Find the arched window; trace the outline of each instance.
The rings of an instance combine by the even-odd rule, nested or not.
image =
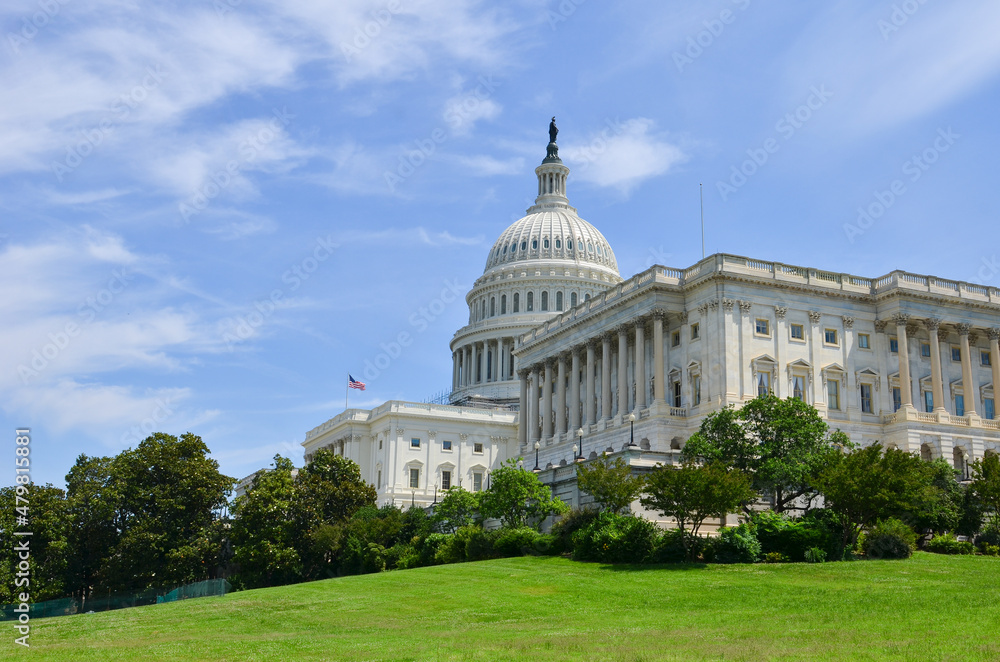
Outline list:
[[[486,317],[486,301],[487,300],[483,299],[481,305],[481,314],[480,319],[485,319]]]
[[[538,243],[537,239],[533,239],[532,241],[532,245],[531,246],[532,250],[536,250],[538,247]]]
[[[507,248],[506,244],[503,248],[503,254],[506,254],[507,252]]]
[[[556,240],[555,238],[555,247],[556,249],[560,249],[561,247],[561,240],[557,238]]]
[[[519,311],[519,293],[514,293],[513,298],[513,313],[518,313]]]
[[[578,302],[577,295],[578,294],[574,292],[572,293],[571,294],[571,307],[576,307]]]
[[[507,310],[507,297],[505,294],[501,296],[501,311],[500,309],[501,315],[502,315],[506,314]]]
[[[563,311],[563,292],[559,290],[556,294],[556,311]]]
[[[584,301],[588,301],[591,297],[589,293],[586,293],[584,296]]]
[[[567,239],[567,248],[568,250],[572,250],[573,248],[573,242],[571,238]]]
[[[589,241],[587,245],[588,247],[588,252],[593,253],[594,251],[593,244],[590,242]]]
[[[517,246],[516,242],[514,243],[512,243],[510,247],[510,251],[512,254],[516,252],[517,248]]]
[[[548,311],[548,292],[544,290],[541,294],[541,311]]]
[[[526,312],[533,312],[533,292],[528,291],[527,295],[526,306]]]
[[[548,249],[550,245],[549,239],[547,237],[543,239],[543,248]]]
[[[521,244],[521,249],[522,251],[526,250],[527,246],[527,242],[526,241],[522,241]]]
[[[496,302],[495,297],[491,297],[490,302],[490,316],[492,317],[496,315]]]

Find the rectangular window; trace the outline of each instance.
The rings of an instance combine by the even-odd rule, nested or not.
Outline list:
[[[870,338],[869,334],[859,334],[858,339],[858,344],[859,348],[864,349],[870,349]]]
[[[473,491],[477,492],[482,491],[483,485],[483,474],[480,472],[473,472]]]
[[[451,471],[446,470],[442,471],[441,484],[441,490],[447,490],[451,488]]]
[[[987,420],[992,420],[996,418],[995,407],[995,400],[992,398],[984,398],[984,415]]]
[[[932,391],[925,391],[924,396],[925,412],[933,412],[934,408],[933,393]]]
[[[804,390],[805,380],[804,376],[796,375],[793,378],[793,398],[802,401],[805,399],[805,388]]]
[[[991,356],[989,351],[981,351],[981,365],[986,366],[991,366]]]
[[[681,388],[681,384],[678,380],[673,383],[673,391],[674,407],[682,407]]]
[[[379,439],[378,448],[380,450],[382,450],[383,446],[383,440],[381,439]]]
[[[770,392],[770,372],[761,372],[758,376],[758,382],[757,387],[758,393],[758,397],[762,397],[767,396]]]
[[[961,350],[960,346],[952,346],[951,348],[952,362],[961,362]]]
[[[802,324],[790,324],[790,335],[791,339],[796,340],[804,340],[804,328]]]
[[[484,451],[482,442],[475,442],[473,446],[473,452],[477,454],[482,454]]]
[[[901,407],[901,392],[899,387],[893,387],[892,390],[893,403],[894,411],[898,411]]]
[[[861,402],[861,412],[870,414],[873,413],[872,392],[872,384],[860,384]]]
[[[700,336],[700,327],[698,323],[691,324],[691,339],[694,340],[698,339]]]
[[[828,389],[828,409],[835,410],[840,410],[839,397],[839,380],[829,379],[827,383]]]
[[[755,324],[755,334],[763,336],[770,336],[769,320],[765,319],[756,319]]]
[[[442,447],[444,451],[451,451],[452,449],[452,441],[448,440],[444,440],[442,443]]]
[[[420,446],[420,439],[418,438],[411,438],[411,448],[419,448]]]
[[[836,329],[826,328],[824,332],[824,340],[825,344],[832,345],[838,345],[838,333]]]
[[[921,357],[928,358],[931,356],[931,349],[929,343],[921,343],[920,348]]]
[[[381,470],[378,470],[377,475],[377,482],[376,489],[381,489],[382,481],[382,474]]]
[[[955,402],[956,416],[960,417],[965,415],[964,396],[962,395],[955,395]]]
[[[898,345],[898,338],[894,337],[890,337],[889,341],[890,353],[898,353],[899,350]]]
[[[409,488],[415,489],[419,487],[419,475],[420,471],[419,468],[410,468],[409,471]]]
[[[698,406],[701,401],[701,379],[700,375],[698,375],[693,377],[693,405]]]
[[[681,340],[681,336],[680,331],[674,331],[672,334],[672,338],[671,342],[673,347],[679,347]]]

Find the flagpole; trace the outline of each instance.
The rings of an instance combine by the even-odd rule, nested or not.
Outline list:
[[[346,385],[345,386],[345,412],[348,408],[349,386],[350,378],[350,376],[349,379]]]

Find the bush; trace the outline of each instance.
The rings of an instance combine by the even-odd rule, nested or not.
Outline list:
[[[572,535],[577,531],[590,525],[599,516],[599,511],[594,509],[581,509],[577,508],[568,512],[552,526],[551,533],[554,538],[555,553],[568,553],[573,551]]]
[[[465,542],[465,557],[467,561],[476,561],[494,558],[494,542],[498,532],[488,532],[479,527],[474,526],[460,529],[459,533],[468,529],[468,533]]]
[[[1000,546],[987,543],[982,543],[979,549],[982,554],[988,556],[1000,556]]]
[[[493,551],[496,556],[504,558],[521,556],[537,552],[541,535],[535,529],[526,527],[500,529],[493,543]]]
[[[417,538],[418,542],[419,561],[418,566],[427,566],[437,564],[436,555],[439,547],[451,538],[448,534],[432,533],[422,538]]]
[[[574,559],[597,561],[607,563],[642,563],[647,561],[653,551],[658,537],[655,525],[647,520],[639,517],[603,512],[586,527],[581,529],[572,535]]]
[[[720,530],[718,537],[709,541],[704,552],[705,560],[709,562],[728,564],[729,563],[755,563],[761,555],[761,544],[758,539],[753,525],[749,523],[743,523],[736,527],[727,527]]]
[[[900,520],[893,518],[885,520],[880,520],[865,536],[862,543],[862,549],[867,557],[873,559],[905,559],[911,556],[915,547],[916,535],[910,527]]]
[[[835,531],[823,521],[815,517],[792,520],[781,514],[770,511],[763,511],[754,514],[751,519],[756,531],[756,537],[760,542],[762,554],[776,552],[782,554],[792,561],[799,562],[805,561],[805,551],[814,548],[821,548],[829,555],[836,552],[841,533],[839,526]]]
[[[980,547],[985,544],[1000,546],[1000,528],[993,526],[988,526],[979,533],[975,540],[976,545]]]
[[[414,562],[419,558],[416,550],[412,544],[398,543],[385,551],[385,556],[386,568],[390,570],[397,569],[403,569],[400,565],[404,559],[413,558]],[[415,566],[406,566],[410,568]]]
[[[779,552],[771,552],[766,554],[765,554],[763,559],[764,563],[772,564],[777,563],[785,563],[789,562],[789,558],[783,554]]]
[[[846,549],[843,542],[845,525],[845,520],[842,515],[832,510],[824,508],[808,510],[799,520],[804,526],[823,532],[825,543],[818,545],[826,552],[828,560],[835,561],[853,559],[853,550]]]
[[[687,537],[687,545],[692,551],[691,558],[697,558],[704,551],[706,539],[682,532],[678,529],[672,529],[664,532],[657,541],[649,557],[648,561],[652,563],[682,563],[688,560],[688,556],[684,538]]]
[[[827,555],[826,551],[818,547],[814,547],[807,550],[804,555],[804,560],[809,563],[822,563],[826,561]]]
[[[444,534],[448,537],[438,545],[434,555],[434,560],[435,564],[447,564],[464,562],[466,560],[465,549],[466,539],[460,537],[456,534]]]
[[[925,546],[925,550],[931,552],[941,554],[963,555],[974,554],[975,548],[971,542],[963,541],[958,541],[954,535],[949,533],[937,536],[931,539]]]

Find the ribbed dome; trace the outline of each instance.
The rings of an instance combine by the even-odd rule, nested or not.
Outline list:
[[[565,260],[596,265],[609,269],[618,275],[617,263],[612,250],[604,236],[592,225],[578,216],[568,207],[531,213],[512,224],[501,234],[491,250],[486,265],[486,271],[499,266],[527,260]]]

